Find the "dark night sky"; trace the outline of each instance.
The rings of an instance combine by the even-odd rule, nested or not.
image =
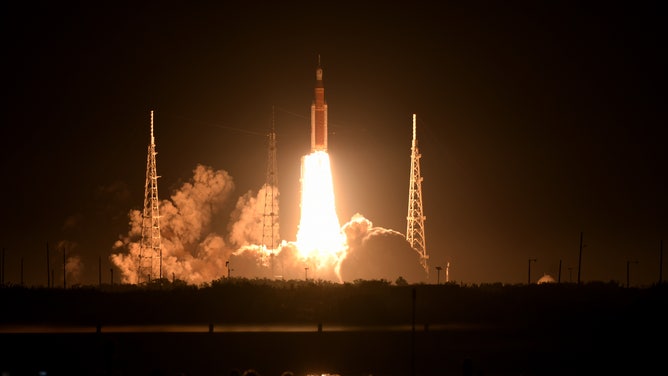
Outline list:
[[[658,281],[660,240],[668,243],[666,107],[665,15],[657,2],[533,2],[529,1],[403,2],[233,2],[62,2],[2,3],[4,98],[2,116],[2,222],[0,244],[5,250],[5,282],[18,283],[22,257],[26,284],[45,285],[45,245],[67,241],[85,266],[80,283],[97,283],[99,256],[109,271],[113,243],[128,230],[128,211],[142,208],[150,110],[154,110],[161,197],[165,198],[190,178],[197,163],[229,172],[235,182],[235,196],[258,190],[265,180],[266,136],[274,117],[277,132],[282,239],[294,240],[299,220],[299,160],[309,149],[310,112],[318,53],[322,60],[330,126],[329,145],[340,222],[346,222],[358,211],[379,227],[406,232],[412,114],[416,113],[421,161],[427,249],[432,267],[450,262],[450,280],[466,283],[526,283],[528,258],[538,259],[532,266],[533,280],[545,273],[557,277],[560,261],[562,281],[576,278],[580,231],[584,233],[582,280],[626,282],[627,259],[639,261],[631,266],[631,284],[647,285]]]

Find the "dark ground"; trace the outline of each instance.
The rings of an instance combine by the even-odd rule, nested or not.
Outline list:
[[[607,285],[594,286],[540,286],[506,287],[494,286],[467,288],[452,286],[350,286],[344,287],[310,286],[310,293],[299,287],[274,292],[285,300],[288,294],[296,311],[283,312],[288,319],[276,320],[279,325],[311,324],[312,330],[296,332],[235,332],[221,330],[217,323],[209,333],[208,324],[185,316],[177,319],[168,312],[173,305],[152,305],[154,317],[171,317],[166,325],[197,324],[203,329],[196,332],[111,332],[112,326],[151,324],[155,322],[99,322],[100,333],[95,331],[97,326],[55,319],[69,310],[54,306],[52,313],[20,322],[18,312],[26,313],[37,304],[28,291],[25,304],[8,314],[9,305],[3,304],[0,363],[1,375],[232,375],[234,370],[254,369],[262,376],[277,375],[290,370],[296,375],[323,374],[356,375],[619,375],[666,374],[668,367],[665,356],[667,310],[665,285],[644,289],[628,289]],[[247,316],[254,320],[232,320],[231,316],[222,321],[225,325],[252,324],[278,310],[267,305],[259,290],[249,291],[244,290],[244,302],[261,300]],[[45,326],[82,325],[88,332],[10,332],[23,325],[30,327]],[[201,302],[194,298],[184,305],[195,311],[208,299],[215,317],[225,317],[217,308],[221,293],[229,304],[235,302],[229,294],[218,291]],[[128,312],[143,311],[136,301],[123,306],[119,301],[112,305]],[[3,302],[17,303],[17,296],[4,289]],[[92,310],[83,304],[79,306],[70,304],[69,312]],[[391,301],[395,298],[408,303],[406,310]],[[104,299],[125,299],[126,294],[121,293]],[[187,295],[198,296],[204,291],[190,291]],[[336,331],[339,326],[358,329]],[[148,291],[146,304],[151,304]]]
[[[632,341],[620,341],[615,334],[594,333],[579,341],[577,332],[524,332],[516,330],[420,331],[418,333],[405,332],[263,333],[180,333],[2,334],[4,369],[8,375],[39,375],[42,370],[48,375],[229,375],[235,369],[244,370],[252,368],[262,375],[279,375],[288,370],[298,375],[316,374],[367,375],[570,375],[622,374],[633,375],[666,368],[665,360],[657,358],[659,351],[641,356],[637,351],[639,346],[648,351],[651,346],[646,339],[631,336]]]

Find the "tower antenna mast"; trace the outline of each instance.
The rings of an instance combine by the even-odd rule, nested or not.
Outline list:
[[[265,193],[265,199],[263,217],[263,233],[262,242],[266,249],[270,251],[272,274],[273,270],[274,255],[277,245],[277,241],[279,237],[278,210],[278,184],[277,169],[276,146],[275,117],[274,107],[272,105],[272,127],[268,137],[268,153],[266,170]]]
[[[142,216],[142,233],[139,258],[138,275],[137,274],[138,284],[143,281],[150,282],[153,277],[162,278],[162,249],[161,244],[158,188],[157,181],[156,156],[157,155],[154,134],[154,113],[151,109],[150,116],[150,142],[148,148],[145,188],[144,206]]]
[[[422,190],[422,177],[420,171],[420,161],[421,155],[418,150],[416,134],[416,115],[413,114],[412,140],[411,151],[411,158],[410,177],[408,207],[407,222],[406,239],[414,250],[418,252],[421,264],[428,275],[429,271],[427,263],[428,257],[426,247],[424,225],[426,218],[423,211]]]

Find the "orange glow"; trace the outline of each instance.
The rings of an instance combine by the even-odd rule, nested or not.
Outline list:
[[[303,157],[301,181],[302,186],[301,199],[301,218],[296,243],[300,257],[313,263],[308,266],[319,269],[331,266],[338,261],[345,247],[345,238],[341,231],[336,209],[329,155],[324,151],[316,151]]]

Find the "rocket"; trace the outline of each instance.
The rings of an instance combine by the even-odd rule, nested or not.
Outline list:
[[[327,105],[324,98],[324,87],[322,78],[323,72],[320,62],[320,58],[318,56],[318,65],[316,73],[315,98],[311,107],[311,152],[320,151],[327,151]]]

